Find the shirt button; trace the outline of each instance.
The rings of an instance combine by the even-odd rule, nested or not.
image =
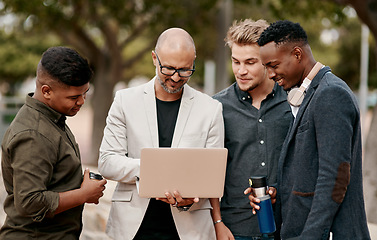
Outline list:
[[[261,165],[262,166],[264,167],[266,165],[265,162],[262,162]]]
[[[264,121],[261,119],[257,120],[261,123]]]
[[[260,144],[264,144],[264,140],[260,140]]]

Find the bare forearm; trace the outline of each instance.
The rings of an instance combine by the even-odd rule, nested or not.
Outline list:
[[[71,191],[63,192],[59,193],[59,205],[55,212],[55,214],[57,214],[65,211],[83,204],[86,202],[85,197],[84,195],[83,197],[82,190],[80,189],[76,189]]]
[[[209,199],[212,206],[211,216],[214,223],[215,230],[216,234],[216,239],[220,240],[229,240],[234,239],[234,238],[231,232],[225,225],[222,221],[220,209],[220,203],[218,198],[211,198],[213,199]]]
[[[212,208],[211,213],[212,218],[214,222],[220,220],[221,220],[220,206],[219,199],[217,198],[210,198],[209,200],[211,204]]]
[[[69,191],[59,193],[59,205],[55,212],[55,215],[59,213],[86,203],[90,203],[99,204],[99,198],[103,196],[103,192],[105,188],[105,184],[108,182],[104,179],[100,180],[91,180],[89,177],[89,169],[85,169],[83,181],[80,188]]]

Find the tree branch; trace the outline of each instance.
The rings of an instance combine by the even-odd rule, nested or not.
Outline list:
[[[132,31],[127,38],[123,40],[120,44],[121,48],[123,48],[129,43],[136,39],[137,37],[141,35],[144,30],[148,28],[146,27],[150,22],[152,18],[153,15],[158,11],[158,7],[153,8],[150,12],[145,14],[146,15],[138,19],[136,26],[134,26]]]
[[[55,33],[60,37],[67,43],[73,46],[79,50],[79,51],[84,53],[86,57],[90,59],[90,60],[93,64],[97,63],[100,58],[102,54],[100,50],[90,37],[86,34],[82,28],[76,24],[72,23],[71,26],[74,25],[70,30],[66,30],[70,28],[61,27],[55,28]]]
[[[140,56],[142,56],[153,49],[154,46],[156,41],[151,41],[149,44],[132,57],[123,62],[122,68],[128,68],[132,67],[132,66],[136,61],[140,59]]]

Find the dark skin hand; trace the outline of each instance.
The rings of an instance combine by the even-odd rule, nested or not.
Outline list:
[[[59,192],[59,205],[55,212],[55,215],[59,213],[80,205],[86,203],[90,203],[99,204],[99,199],[103,196],[103,192],[105,189],[105,184],[108,182],[104,179],[100,180],[94,180],[90,179],[89,174],[89,169],[85,169],[83,181],[80,188],[64,192]]]
[[[245,196],[246,195],[249,194],[249,196],[250,204],[253,209],[253,214],[256,214],[256,210],[259,210],[260,208],[261,207],[257,204],[260,203],[260,199],[259,199],[256,197],[254,192],[252,188],[250,187],[244,191]],[[270,186],[266,192],[267,195],[268,193],[271,197],[271,203],[274,204],[275,204],[276,200],[276,196],[277,192],[276,188]]]

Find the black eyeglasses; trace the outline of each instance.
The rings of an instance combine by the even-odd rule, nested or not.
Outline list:
[[[155,52],[160,68],[161,73],[167,76],[172,76],[177,72],[180,77],[188,77],[192,76],[195,71],[195,60],[194,62],[193,69],[177,69],[170,67],[162,66],[158,56],[156,52]]]

